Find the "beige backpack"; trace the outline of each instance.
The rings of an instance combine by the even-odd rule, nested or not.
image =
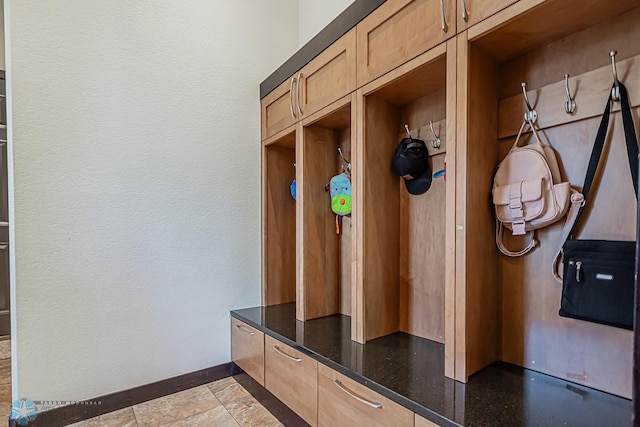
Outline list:
[[[537,245],[534,230],[547,226],[561,219],[566,213],[570,204],[572,190],[569,182],[561,182],[561,177],[555,153],[551,147],[542,143],[532,122],[526,120],[521,127],[514,144],[507,155],[500,164],[494,178],[492,193],[496,216],[496,244],[503,254],[513,257],[521,256],[529,252]],[[503,241],[504,228],[510,229],[513,235],[524,235],[531,233],[530,242],[524,249],[514,252],[506,248]],[[527,123],[532,130],[536,142],[520,147],[519,144],[522,133]]]

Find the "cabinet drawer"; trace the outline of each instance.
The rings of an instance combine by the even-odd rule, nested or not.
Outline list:
[[[392,426],[397,427],[405,426],[410,427],[414,425],[414,413],[371,390],[325,366],[321,364],[318,367],[318,426],[335,427],[341,426],[352,427]]]
[[[388,0],[357,25],[357,86],[361,86],[417,56],[450,37],[456,35],[455,14],[455,0]],[[446,32],[442,29],[443,15],[443,9],[445,22],[447,27]]]
[[[457,17],[457,27],[459,32],[464,30],[473,25],[496,13],[517,1],[518,0],[458,0],[459,2]]]
[[[317,362],[311,358],[271,337],[266,335],[265,342],[265,387],[273,394],[308,423],[313,426],[317,426]]]
[[[249,375],[260,384],[264,386],[264,334],[252,327],[232,317],[231,320],[231,346],[232,360]]]
[[[275,89],[261,100],[261,108],[262,141],[297,122],[299,118],[294,97],[296,96],[297,82],[297,76],[296,74]]]
[[[415,415],[415,427],[437,427],[438,425],[416,414]]]
[[[335,101],[354,91],[356,87],[356,30],[352,29],[329,47],[302,69],[299,79],[299,86],[300,94],[293,97],[301,103],[302,117],[306,117]]]

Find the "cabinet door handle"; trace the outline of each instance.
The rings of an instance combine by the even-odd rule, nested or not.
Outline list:
[[[351,397],[360,402],[370,407],[377,409],[381,409],[382,405],[381,404],[376,402],[372,402],[358,396],[354,393],[350,391],[345,387],[343,385],[340,381],[336,379],[335,382],[336,386],[341,390]]]
[[[444,0],[440,0],[441,12],[441,19],[442,29],[444,33],[447,33],[448,29],[448,26],[446,22],[444,6]]]
[[[250,335],[255,335],[255,333],[249,329],[238,324],[235,327],[241,331]]]
[[[303,110],[301,109],[300,102],[300,88],[303,76],[301,72],[300,71],[297,77],[296,95],[297,101],[297,108],[300,115],[301,117],[303,114]]]
[[[466,0],[461,0],[462,6],[462,17],[465,22],[468,22],[469,15],[468,14],[466,4]]]
[[[278,346],[279,345],[274,345],[273,347],[276,351],[279,354],[284,357],[294,361],[298,363],[302,363],[302,359],[291,356],[283,352]]]
[[[293,87],[296,79],[295,75],[294,77],[292,77],[290,85],[290,112],[293,119],[296,119],[296,116],[294,111],[293,102]]]

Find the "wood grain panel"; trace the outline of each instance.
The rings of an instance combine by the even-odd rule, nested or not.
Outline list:
[[[574,93],[577,106],[574,114],[570,115],[565,112],[564,105],[566,101],[565,86],[564,80],[539,88],[528,91],[529,100],[539,112],[536,124],[539,129],[543,129],[593,117],[601,116],[612,85],[612,69],[611,64],[571,78],[571,88],[579,87],[578,91]],[[526,110],[522,94],[501,100],[499,108],[499,139],[517,135],[523,119],[523,115]],[[640,105],[640,55],[617,63],[618,76],[628,89],[630,103],[632,107]],[[611,111],[620,111],[620,103],[614,103]]]
[[[364,159],[361,165],[364,181],[364,191],[362,208],[363,246],[363,284],[365,323],[365,341],[398,331],[399,323],[399,192],[400,188],[398,178],[391,170],[390,162],[395,149],[395,143],[398,133],[399,113],[397,108],[374,96],[367,96],[364,106]]]
[[[365,130],[365,112],[364,103],[365,99],[363,89],[358,89],[355,94],[354,125],[355,137],[352,141],[352,157],[355,166],[352,173],[353,211],[352,215],[354,231],[354,266],[352,280],[352,315],[351,334],[352,340],[361,344],[365,344],[365,292],[364,277],[366,269],[365,244],[366,235],[364,231],[366,223],[365,216],[365,178],[364,171],[366,167],[364,162],[365,156],[364,138]]]
[[[612,393],[627,398],[631,398],[632,335],[630,331],[558,317],[562,287],[556,283],[551,273],[551,266],[564,221],[560,222],[538,232],[539,247],[528,255],[515,260],[501,257],[503,330],[502,335],[502,360]],[[579,239],[635,240],[636,216],[633,190],[629,169],[620,114],[612,116],[613,131],[608,139],[609,152],[596,195],[589,200],[589,215],[582,218]],[[563,168],[568,179],[577,186],[582,186],[591,149],[599,123],[599,117],[546,130],[545,135],[564,161]],[[503,147],[513,142],[512,138],[503,141]],[[634,116],[640,119],[640,109],[635,109]]]
[[[437,427],[438,425],[416,414],[415,415],[415,427]]]
[[[300,100],[304,116],[307,116],[352,92],[356,87],[356,31],[352,29],[329,47],[302,69],[302,76],[300,84]]]
[[[467,124],[466,159],[467,175],[464,184],[466,188],[466,201],[458,208],[466,209],[465,288],[464,292],[465,316],[464,330],[466,335],[464,372],[461,376],[466,381],[469,375],[497,360],[499,356],[499,302],[498,259],[494,236],[494,216],[490,199],[490,190],[498,161],[497,132],[497,71],[495,62],[479,49],[469,46],[469,82],[467,98]]]
[[[307,126],[311,124],[329,129],[342,130],[349,128],[351,125],[351,117],[352,115],[350,101],[351,103],[351,95],[348,95],[329,105],[306,117],[303,121],[303,125]]]
[[[335,230],[335,216],[330,209],[330,196],[324,187],[335,173],[337,157],[337,145],[338,135],[335,131],[315,126],[304,127],[304,164],[305,178],[303,190],[305,195],[303,203],[300,207],[303,213],[303,226],[304,231],[302,269],[304,291],[305,320],[338,313],[340,293],[339,280],[340,239]]]
[[[312,426],[317,426],[318,390],[318,363],[312,358],[269,336],[265,336],[265,387],[303,419]]]
[[[359,99],[361,95],[359,91],[356,91],[351,94],[351,121],[350,136],[351,146],[350,158],[352,165],[352,171],[351,175],[352,185],[352,195],[351,234],[351,240],[350,245],[351,249],[350,266],[351,270],[350,287],[351,293],[350,300],[351,332],[352,340],[355,340],[355,331],[361,321],[363,314],[359,308],[358,295],[359,277],[360,271],[358,267],[360,248],[358,244],[358,226],[359,204],[361,200],[355,192],[358,188],[360,176],[356,172],[359,168],[359,151],[361,151],[361,141],[358,141],[358,122],[361,115],[361,105]]]
[[[401,113],[400,122],[398,128],[398,136],[401,138],[406,137],[405,123],[409,126],[412,136],[422,139],[427,143],[428,150],[432,139],[435,139],[428,125],[430,119],[434,122],[434,130],[444,129],[444,121],[446,112],[445,103],[445,76],[443,72],[438,72],[436,75],[440,78],[438,90],[430,92],[405,104],[401,104]],[[429,74],[425,74],[420,77],[425,80],[431,80],[433,77]],[[438,60],[438,62],[444,70],[445,62]],[[437,154],[437,151],[429,151],[430,153]]]
[[[306,232],[304,226],[304,215],[303,208],[305,201],[305,195],[304,188],[306,179],[305,164],[304,160],[306,156],[304,140],[304,133],[302,129],[302,120],[296,124],[296,181],[297,185],[296,206],[297,206],[296,213],[296,320],[305,321],[305,311],[306,289],[304,285],[304,268],[305,246]]]
[[[444,0],[445,18],[448,28],[447,33],[442,30],[440,0],[389,0],[357,25],[358,87],[363,85],[426,51],[430,48],[455,35],[455,3],[451,0]]]
[[[340,254],[339,267],[340,296],[339,301],[339,313],[350,316],[351,314],[351,295],[352,291],[351,287],[352,269],[352,248],[353,236],[352,221],[351,217],[343,217],[341,233],[339,237],[339,250]],[[351,128],[349,127],[338,132],[338,144],[347,160],[351,162]],[[335,169],[336,173],[340,172],[343,165],[346,168],[341,158],[338,158]]]
[[[288,79],[261,100],[261,109],[262,139],[264,140],[274,135],[280,131],[292,125],[299,119],[296,112],[292,116],[291,109],[295,105],[291,103],[291,95],[290,91],[291,85],[291,79]]]
[[[337,151],[339,146],[348,160],[351,156],[351,140],[352,96],[348,95],[302,120],[304,132],[302,157],[304,176],[302,215],[302,227],[306,237],[300,238],[302,267],[303,304],[298,318],[302,320],[339,313],[350,315],[351,311],[352,285],[352,236],[351,218],[342,217],[342,233],[338,236],[335,231],[335,216],[330,209],[330,194],[325,190],[325,186],[334,175],[341,173],[343,163]],[[322,270],[324,276],[319,276],[315,273]]]
[[[452,39],[447,42],[446,108],[447,125],[446,130],[448,137],[448,154],[445,158],[447,159],[445,233],[445,285],[444,300],[445,356],[445,375],[450,378],[455,378],[455,328],[456,274],[456,204],[457,162],[457,137],[456,130],[458,121],[457,116],[457,39]]]
[[[640,43],[626,43],[621,41],[638,37],[638,22],[640,22],[640,7],[601,22],[595,25],[519,56],[503,64],[500,69],[499,99],[521,94],[520,82],[526,81],[528,88],[539,88],[562,80],[565,73],[576,76],[610,65],[609,51],[615,49],[618,53],[616,57],[618,62],[640,55]],[[576,84],[572,77],[570,84],[572,92],[579,96],[587,87]],[[622,81],[632,76],[620,74]],[[563,111],[564,100],[558,107]],[[560,92],[564,95],[564,87]],[[606,86],[610,86],[612,79]]]
[[[263,189],[264,193],[263,218],[263,262],[263,305],[273,305],[296,301],[296,281],[295,274],[296,252],[296,202],[291,196],[289,187],[296,174],[294,165],[295,161],[295,150],[289,147],[296,133],[292,133],[282,138],[282,142],[275,142],[263,148]]]
[[[456,109],[456,130],[455,179],[456,185],[455,208],[455,288],[453,300],[449,299],[452,295],[448,294],[446,310],[448,315],[451,309],[455,317],[454,326],[454,345],[452,349],[449,341],[445,348],[445,357],[448,353],[449,359],[445,358],[445,368],[451,375],[453,369],[453,378],[458,381],[466,382],[466,350],[467,346],[466,333],[466,290],[467,282],[466,265],[467,259],[466,255],[467,239],[466,225],[467,219],[466,199],[468,194],[467,179],[469,175],[468,166],[468,140],[469,130],[468,126],[469,114],[467,101],[469,90],[469,44],[467,38],[467,32],[463,32],[457,38]],[[451,359],[452,355],[455,360],[451,367]],[[449,333],[453,332],[448,329]]]
[[[260,384],[264,386],[264,334],[256,329],[232,317],[231,320],[231,355],[232,361],[245,371],[249,375]]]
[[[444,262],[445,250],[445,206],[446,184],[443,178],[433,179],[431,187],[427,193],[417,196],[408,195],[403,182],[399,180],[400,192],[400,330],[415,335],[438,342],[444,343],[444,310],[445,266]],[[443,168],[444,154],[432,157],[432,165],[434,172]]]
[[[443,82],[445,81],[446,69],[444,51],[441,50],[444,44],[432,50],[443,51],[435,60],[432,59],[421,65],[420,64],[434,54],[431,50],[401,67],[390,72],[372,83],[368,88],[372,86],[380,86],[376,91],[376,96],[396,106],[403,106],[419,100],[424,100],[428,96],[434,93],[444,92]],[[423,108],[429,108],[429,105],[423,105]],[[442,106],[433,106],[437,110]],[[442,95],[436,94],[436,99]],[[436,114],[437,118],[442,114]],[[389,84],[384,84],[385,80]]]
[[[543,137],[558,152],[563,176],[576,186],[581,187],[601,112],[604,108],[611,80],[608,50],[619,47],[618,72],[629,88],[632,105],[638,105],[640,82],[637,77],[639,47],[626,41],[640,37],[637,21],[640,11],[636,2],[633,9],[622,15],[610,16],[631,8],[631,3],[622,1],[608,7],[606,2],[581,2],[581,10],[569,11],[572,0],[566,2],[523,0],[495,16],[511,13],[506,23],[488,36],[477,37],[471,48],[468,84],[468,107],[462,112],[468,114],[467,173],[482,180],[481,164],[489,172],[506,153],[513,142],[514,127],[521,123],[522,102],[519,81],[527,81],[532,89],[528,95],[538,110],[540,127],[544,128]],[[497,257],[501,326],[499,346],[501,360],[629,398],[631,394],[632,335],[629,331],[558,317],[561,290],[552,277],[550,269],[562,226],[558,223],[537,232],[540,246],[526,257],[515,258]],[[636,203],[626,203],[634,199],[628,167],[619,113],[614,115],[608,142],[610,146],[597,197],[592,199],[590,216],[579,237],[618,240],[635,240]],[[467,375],[475,370],[469,360],[472,337],[483,336],[469,328],[478,322],[468,317],[476,310],[469,306],[471,289],[488,289],[469,281],[469,275],[487,277],[486,273],[479,272],[469,260],[478,249],[467,248],[465,298],[467,309],[464,320],[466,347],[465,371]],[[523,34],[523,30],[546,15],[554,18],[571,17],[552,37],[566,37],[547,44],[549,32]],[[571,86],[579,106],[574,117],[564,113],[564,71],[573,74]],[[503,136],[498,145],[499,159],[482,158],[479,151],[470,151],[477,145],[494,152],[489,143]],[[496,95],[501,98],[499,126],[492,135],[488,118],[493,112]],[[489,93],[497,69],[491,65],[491,56],[502,62],[513,54],[519,55],[499,65],[500,86],[495,87],[495,93]],[[482,233],[486,242],[482,263],[487,264],[486,252],[493,251],[493,233]],[[494,16],[468,31],[475,34]],[[510,51],[508,44],[516,40],[519,47]],[[516,9],[526,6],[523,15],[517,17]],[[489,180],[484,184],[478,184],[476,192],[490,184]],[[515,246],[521,242],[509,238],[507,242]],[[633,113],[637,121],[640,116],[637,106]],[[472,204],[467,203],[467,219]],[[472,233],[467,231],[467,246]]]
[[[379,426],[410,427],[414,425],[414,413],[352,380],[319,363],[318,368],[318,425],[329,427],[364,427]],[[380,404],[381,408],[374,408],[357,400],[338,387],[336,380],[340,382],[343,388],[353,395],[369,402]]]
[[[424,194],[416,196],[409,195],[402,180],[398,178],[400,210],[400,304],[399,330],[439,342],[444,342],[444,302],[445,210],[446,183],[443,178],[434,179],[431,188]],[[445,115],[446,99],[445,93],[446,83],[444,78],[440,81],[441,89],[403,106],[400,111],[400,128],[405,122],[415,131],[411,134],[425,140],[430,153],[440,153],[430,159],[433,173],[444,168],[444,150],[436,150],[431,146],[432,134],[427,124],[429,119],[436,120],[435,129],[445,129],[446,120],[439,120]],[[399,140],[407,135],[405,131],[398,135]],[[430,75],[424,74],[422,79],[431,79]],[[445,61],[437,61],[444,69]],[[443,140],[446,140],[445,132],[442,132]],[[439,71],[437,76],[444,76]]]
[[[429,156],[444,154],[446,154],[446,143],[447,139],[446,120],[438,120],[433,122],[433,126],[435,133],[440,141],[440,146],[437,148],[434,147],[433,143],[436,138],[431,130],[429,125],[425,125],[412,129],[410,127],[410,133],[414,139],[415,138],[424,140],[426,145]],[[432,116],[421,112],[421,110],[414,110],[414,115],[421,115],[424,117],[434,117]],[[403,138],[407,137],[406,130],[398,134],[398,142]],[[413,121],[411,120],[404,120],[405,115],[404,112],[407,109],[403,109],[403,117],[401,120],[402,123],[408,123]],[[438,105],[444,106],[444,102],[439,102]],[[432,167],[434,172],[438,170],[436,167]],[[444,97],[444,90],[442,94]]]
[[[443,61],[446,50],[446,44],[442,43],[371,82],[362,88],[364,96],[375,92],[381,98],[394,105],[404,105],[435,91],[442,90],[441,82],[444,77],[444,66]],[[423,79],[424,75],[434,76],[434,79]]]
[[[627,11],[638,7],[637,0],[620,0],[613,2],[598,0],[519,0],[511,6],[497,13],[469,29],[469,39],[501,63],[507,60],[566,36],[572,34]]]
[[[467,20],[464,19],[462,9],[462,3],[459,4],[457,16],[457,26],[458,32],[462,31],[494,14],[517,1],[518,0],[465,0],[464,2],[467,13]]]

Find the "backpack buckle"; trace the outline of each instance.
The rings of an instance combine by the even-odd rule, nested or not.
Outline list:
[[[525,221],[522,220],[518,221],[512,222],[512,234],[515,235],[522,235],[526,234],[525,227]]]

